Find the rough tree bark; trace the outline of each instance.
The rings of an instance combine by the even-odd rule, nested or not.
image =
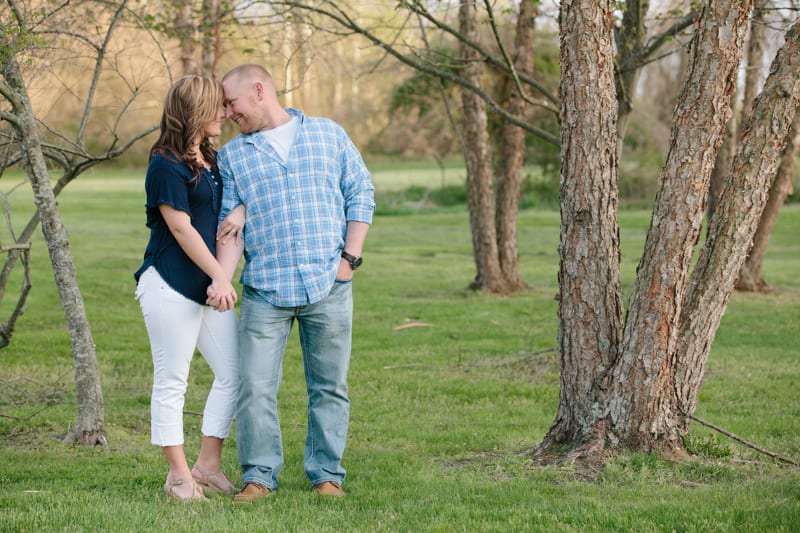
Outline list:
[[[764,14],[769,0],[755,0],[747,44],[746,65],[742,95],[741,109],[737,116],[735,109],[727,125],[725,138],[719,152],[711,178],[707,204],[707,219],[710,220],[713,216],[716,206],[725,178],[729,175],[736,147],[743,125],[750,113],[754,101],[759,91],[763,77],[765,54],[766,28],[767,23]]]
[[[559,407],[554,422],[539,449],[539,454],[549,451],[563,443],[586,442],[586,434],[596,422],[596,406],[599,402],[598,383],[616,360],[621,336],[620,252],[617,216],[618,176],[617,127],[613,48],[613,0],[601,0],[588,6],[581,0],[561,1],[559,17],[561,78],[560,89],[562,121],[561,138],[561,222],[559,280],[558,340],[561,372]]]
[[[772,63],[771,71],[743,129],[731,172],[722,189],[715,214],[709,223],[709,237],[701,250],[687,290],[686,304],[681,311],[681,321],[675,360],[675,390],[679,413],[691,415],[695,408],[709,350],[751,243],[768,198],[770,185],[800,101],[800,18],[787,33],[785,43]],[[679,416],[680,430],[685,433],[689,424],[688,416]]]
[[[711,172],[722,140],[725,126],[731,115],[731,99],[742,54],[752,0],[726,2],[703,2],[691,51],[687,78],[674,114],[675,122],[648,235],[637,271],[624,331],[620,357],[610,377],[610,400],[616,403],[609,413],[617,437],[626,444],[640,448],[682,453],[687,414],[675,397],[676,381],[676,353],[681,316],[695,247],[700,235]],[[707,329],[703,333],[710,345],[715,332]]]
[[[562,389],[557,417],[537,453],[541,454],[565,446],[572,450],[566,457],[599,457],[606,448],[627,447],[681,454],[691,403],[677,391],[698,388],[702,379],[702,363],[683,359],[688,351],[680,351],[682,324],[692,324],[694,337],[710,346],[724,305],[712,309],[719,316],[708,316],[709,306],[698,307],[693,313],[684,313],[694,249],[701,229],[711,170],[731,111],[729,106],[753,0],[706,2],[700,7],[687,78],[675,112],[675,121],[654,210],[623,328],[619,291],[619,249],[616,216],[616,123],[611,117],[615,108],[611,60],[612,1],[602,2],[589,8],[580,0],[562,2],[560,17],[562,55],[562,226],[559,303],[559,343]],[[698,274],[697,280],[713,284],[718,280]]]
[[[796,112],[792,127],[788,135],[775,178],[770,189],[767,203],[764,209],[755,234],[753,238],[753,244],[739,275],[736,287],[739,291],[762,292],[770,290],[769,285],[762,275],[762,268],[772,231],[780,210],[793,190],[792,183],[797,163],[797,159],[800,154],[800,116]]]

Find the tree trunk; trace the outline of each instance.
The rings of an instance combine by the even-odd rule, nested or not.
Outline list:
[[[754,103],[751,114],[744,127],[732,170],[721,193],[716,213],[710,222],[709,237],[700,253],[689,284],[685,306],[681,315],[681,324],[675,369],[675,390],[678,396],[678,409],[687,415],[692,414],[695,408],[709,350],[748,251],[768,197],[771,180],[784,147],[800,100],[800,20],[787,32],[785,43],[773,62],[770,74],[761,93]],[[683,426],[688,429],[688,419],[683,417]]]
[[[771,234],[781,208],[792,191],[792,182],[795,172],[797,158],[800,153],[800,116],[796,113],[782,153],[776,176],[770,189],[768,199],[757,228],[749,254],[742,268],[735,289],[743,291],[769,291],[769,286],[762,276],[761,270]]]
[[[670,146],[660,178],[661,183],[620,340],[619,253],[616,218],[616,123],[608,118],[614,114],[611,44],[612,1],[590,10],[578,1],[561,3],[562,89],[562,223],[559,325],[562,388],[557,418],[539,449],[540,454],[562,445],[573,449],[570,455],[597,458],[604,448],[624,446],[639,449],[682,453],[682,438],[688,426],[686,402],[678,396],[678,388],[698,387],[703,373],[691,374],[678,357],[679,335],[694,246],[701,228],[710,175],[725,125],[731,113],[730,105],[752,1],[706,2],[700,10],[687,79],[676,109]],[[700,325],[695,330],[709,342],[715,332]],[[602,162],[583,162],[602,155]]]
[[[107,444],[104,422],[104,407],[99,372],[94,344],[84,306],[77,282],[74,263],[70,252],[66,231],[61,221],[38,135],[36,131],[36,122],[27,92],[15,57],[7,54],[3,74],[12,92],[6,95],[12,106],[15,118],[14,125],[20,137],[20,147],[24,157],[24,164],[33,190],[35,203],[41,220],[42,231],[47,244],[56,283],[70,334],[77,391],[78,414],[75,426],[66,437],[66,441],[87,444]]]
[[[201,68],[197,58],[196,49],[197,47],[195,26],[191,0],[176,0],[174,4],[176,11],[175,28],[176,34],[180,44],[181,50],[180,58],[183,71],[182,75],[197,74],[201,74]]]
[[[297,82],[295,78],[294,63],[291,59],[287,59],[284,69],[284,84],[286,91],[282,96],[285,107],[297,107],[294,97],[296,91],[293,90]],[[294,28],[294,23],[288,20],[284,22],[284,35],[281,44],[281,53],[284,58],[293,58],[292,49],[295,43]]]
[[[710,179],[708,197],[706,209],[706,219],[709,220],[712,218],[716,208],[717,200],[722,189],[725,177],[729,176],[736,146],[737,116],[733,113],[726,125],[723,140],[717,155]]]
[[[709,0],[701,8],[697,31],[693,41],[687,79],[677,106],[669,151],[661,176],[661,184],[633,290],[624,333],[621,357],[613,372],[610,400],[614,406],[626,406],[611,411],[614,431],[624,444],[644,449],[683,453],[682,437],[687,427],[686,415],[676,397],[676,353],[681,316],[694,250],[702,225],[711,172],[722,140],[725,126],[732,113],[730,104],[740,63],[752,0],[718,2]]]
[[[746,65],[742,98],[741,108],[738,118],[735,110],[727,126],[726,136],[718,154],[716,164],[711,179],[707,205],[707,220],[713,217],[717,201],[722,188],[725,177],[729,175],[741,128],[751,112],[753,102],[760,89],[765,56],[766,22],[763,15],[768,0],[755,0],[750,26],[747,48]]]
[[[497,189],[496,222],[500,268],[510,291],[514,291],[526,288],[519,269],[517,230],[518,211],[524,159],[526,131],[517,126],[505,121],[503,128],[503,149],[498,171]],[[516,56],[514,60],[514,68],[517,73],[532,76],[534,57],[535,20],[538,10],[537,4],[531,0],[523,0],[520,4],[520,10],[517,22],[514,45]],[[529,105],[519,90],[518,78],[507,78],[508,93],[505,104],[509,112],[523,120]]]
[[[203,0],[202,5],[203,22],[202,33],[202,71],[204,75],[216,78],[216,68],[221,52],[221,40],[220,17],[221,8],[220,4],[220,0]]]
[[[476,263],[477,273],[471,288],[498,293],[508,292],[500,267],[495,226],[493,178],[491,163],[491,153],[488,136],[488,122],[484,101],[472,91],[462,90],[463,120],[467,177],[467,191],[474,258]],[[465,65],[462,69],[462,76],[477,86],[481,86],[481,63],[475,51],[470,47],[462,46],[461,52]],[[469,38],[475,38],[475,11],[474,0],[462,1],[459,11],[460,30],[462,34]]]
[[[646,35],[646,29],[644,23],[650,4],[649,0],[627,0],[622,15],[621,28],[617,35],[617,45],[616,62],[617,66],[616,89],[618,105],[618,120],[617,124],[618,138],[617,148],[621,155],[623,147],[623,141],[633,107],[632,102],[638,80],[641,74],[642,49]]]
[[[560,242],[558,334],[561,374],[560,402],[556,418],[540,448],[543,452],[567,443],[576,446],[587,442],[593,426],[602,422],[597,417],[599,384],[616,359],[621,334],[620,251],[617,215],[618,180],[617,137],[617,103],[615,93],[613,46],[613,0],[588,3],[581,0],[565,0],[560,3],[560,58],[562,69],[560,89],[562,121],[561,148],[561,233]]]
[[[745,123],[751,114],[754,101],[760,90],[763,78],[765,55],[766,31],[766,22],[764,13],[770,0],[755,0],[750,26],[749,36],[747,47],[746,65],[741,113],[741,118],[738,122],[740,128],[737,134],[738,138]]]

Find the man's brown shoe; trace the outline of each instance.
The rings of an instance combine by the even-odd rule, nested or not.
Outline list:
[[[339,484],[331,481],[327,481],[321,483],[314,486],[314,491],[320,495],[342,497],[346,495],[341,488]]]
[[[257,483],[250,482],[245,484],[241,492],[233,496],[233,503],[251,503],[255,501],[268,496],[273,493],[270,489]]]

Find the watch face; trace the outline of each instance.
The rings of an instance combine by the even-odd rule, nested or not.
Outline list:
[[[351,262],[352,268],[356,269],[360,267],[363,261],[361,257],[355,257]]]

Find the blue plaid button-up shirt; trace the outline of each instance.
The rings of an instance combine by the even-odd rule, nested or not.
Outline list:
[[[344,245],[347,221],[357,221],[371,224],[375,207],[374,192],[370,174],[359,152],[343,128],[331,120],[317,117],[306,117],[301,111],[290,108],[286,111],[300,120],[288,158],[285,162],[261,133],[239,134],[220,149],[217,160],[223,182],[223,196],[220,221],[240,203],[246,206],[246,221],[243,233],[245,263],[240,280],[243,285],[254,289],[271,304],[281,307],[293,307],[316,303],[328,295],[333,285]]]

